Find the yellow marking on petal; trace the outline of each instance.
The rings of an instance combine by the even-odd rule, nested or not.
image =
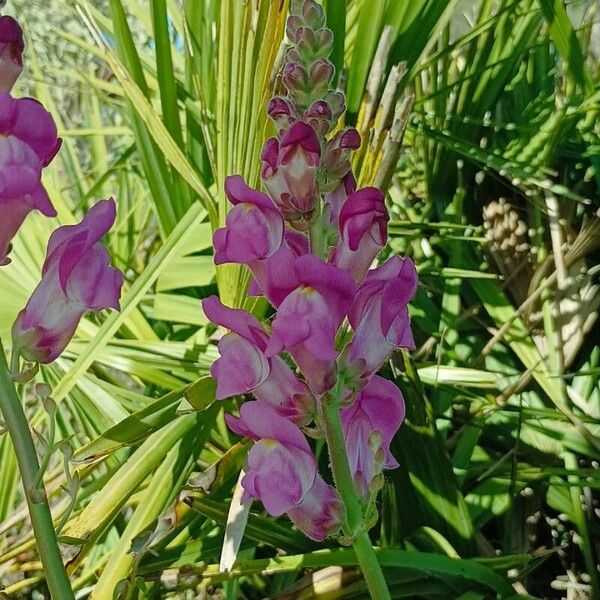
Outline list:
[[[264,438],[260,442],[268,449],[274,449],[280,445],[280,442],[274,439],[268,438]]]

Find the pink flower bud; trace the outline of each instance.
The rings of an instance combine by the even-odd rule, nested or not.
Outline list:
[[[285,86],[292,95],[299,93],[306,93],[309,86],[309,77],[305,68],[300,64],[296,62],[288,62],[283,69],[282,80]]]
[[[310,64],[319,59],[325,59],[330,55],[333,45],[333,35],[331,31],[327,29],[323,29],[317,32],[308,27],[299,27],[296,32],[295,40],[296,44],[296,50],[297,54],[305,64]]]
[[[329,88],[333,79],[335,71],[333,64],[325,58],[321,58],[312,64],[309,74],[309,78],[312,88],[311,95],[315,98],[322,96]]]
[[[24,49],[23,36],[22,30],[16,20],[9,16],[0,16],[0,92],[10,92],[14,84],[23,70],[22,55]]]
[[[281,97],[274,97],[270,102],[267,110],[268,114],[275,123],[279,130],[288,128],[296,120],[295,110],[289,100]]]
[[[390,451],[390,444],[404,419],[405,407],[401,392],[392,382],[375,375],[358,395],[350,407],[342,409],[340,416],[344,433],[350,468],[357,488],[361,495],[368,498],[372,482],[376,479],[383,469],[393,469],[399,466]]]
[[[36,101],[28,98],[14,99],[8,94],[0,92],[0,211],[2,215],[0,222],[0,266],[9,262],[8,255],[11,240],[18,230],[29,213],[35,209],[52,218],[56,213],[41,182],[41,169],[50,162],[60,147],[60,143],[52,116]]]
[[[311,104],[304,114],[304,119],[315,131],[323,136],[327,133],[333,124],[332,121],[332,113],[329,104],[323,100],[317,100]]]
[[[119,310],[119,299],[123,278],[121,272],[109,266],[110,256],[100,241],[115,221],[116,209],[113,199],[99,202],[91,208],[79,224],[61,227],[54,231],[49,240],[46,258],[42,271],[42,278],[29,300],[24,310],[20,312],[13,326],[13,338],[15,346],[26,360],[43,363],[52,362],[60,355],[74,334],[80,319],[86,311],[97,311],[110,307]]]
[[[350,159],[352,151],[359,148],[361,143],[360,136],[357,130],[350,128],[338,132],[327,144],[327,149],[324,154],[323,169],[327,182],[327,191],[331,191],[337,187],[339,180],[343,178],[351,169],[351,164]]]
[[[386,243],[387,239],[387,224],[389,217],[382,192],[378,188],[369,187],[354,192],[347,200],[341,210],[339,218],[340,239],[334,251],[331,262],[337,266],[350,272],[355,282],[360,284],[376,256]]]

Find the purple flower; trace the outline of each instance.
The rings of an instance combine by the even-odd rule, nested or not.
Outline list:
[[[52,159],[60,147],[60,143],[54,122],[50,114],[34,99],[13,99],[9,94],[0,92],[0,209],[2,216],[0,223],[0,266],[9,262],[10,242],[29,213],[35,209],[52,218],[56,213],[41,182],[41,171]]]
[[[363,377],[368,377],[377,371],[392,351],[399,347],[414,349],[414,345],[407,305],[416,292],[418,277],[412,260],[408,258],[392,257],[381,266],[368,272],[365,280],[357,292],[348,315],[355,334],[346,352],[349,365],[356,363],[360,365]]]
[[[13,326],[13,338],[15,345],[26,360],[43,363],[52,362],[60,355],[74,334],[80,319],[86,311],[97,311],[110,307],[119,310],[119,300],[123,277],[119,271],[109,266],[110,256],[100,241],[114,223],[116,208],[113,199],[99,202],[89,210],[82,221],[75,225],[61,227],[54,231],[50,238],[42,271],[42,278],[25,307],[19,314]]]
[[[22,55],[24,49],[23,34],[22,30],[18,23],[11,16],[0,16],[0,92],[10,92],[14,84],[23,70]]]
[[[244,490],[242,502],[259,499],[269,514],[277,516],[287,513],[291,520],[308,536],[319,541],[339,530],[343,517],[343,507],[335,491],[325,483],[318,473],[315,459],[304,435],[298,427],[283,417],[270,406],[257,402],[246,402],[241,406],[239,419],[227,414],[226,419],[229,426],[234,432],[257,441],[248,454],[246,475],[241,479]]]
[[[282,133],[281,142],[274,138],[267,140],[262,155],[263,164],[262,171],[262,180],[270,195],[281,209],[285,218],[297,228],[306,228],[305,221],[309,221],[317,199],[316,172],[319,166],[321,150],[318,138],[312,127],[301,121],[297,121],[286,131]]]
[[[387,241],[387,224],[389,217],[382,192],[375,187],[368,187],[357,191],[350,195],[341,210],[339,217],[340,240],[334,252],[332,259],[333,264],[350,272],[355,282],[360,283],[363,279],[374,259]]]
[[[282,415],[296,423],[303,424],[310,420],[314,411],[314,401],[306,385],[297,377],[289,366],[278,356],[266,357],[265,352],[269,340],[268,336],[258,321],[249,313],[243,310],[230,308],[223,305],[215,295],[203,300],[203,310],[211,321],[232,330],[219,341],[220,358],[212,364],[211,373],[217,382],[216,399],[222,399],[235,395],[252,392],[257,399],[272,406]]]
[[[255,401],[242,403],[239,419],[227,414],[226,419],[229,426],[234,432],[257,441],[249,453],[247,463],[247,473],[241,482],[245,491],[242,502],[252,499],[259,499],[271,516],[280,516],[302,502],[305,496],[314,484],[317,472],[316,462],[306,438],[298,427],[277,413],[271,406]]]
[[[293,273],[287,272],[283,273],[292,284],[294,276],[297,284],[281,302],[272,326],[272,335],[266,352],[268,356],[272,356],[283,350],[289,351],[305,376],[311,390],[317,394],[323,393],[335,383],[335,360],[338,354],[335,348],[335,337],[338,329],[349,308],[355,289],[352,279],[347,272],[325,263],[312,254],[295,258],[293,265]]]
[[[368,497],[372,480],[384,469],[393,469],[399,466],[390,451],[390,443],[405,417],[405,406],[401,392],[392,382],[375,375],[358,395],[352,405],[341,410],[340,416],[344,433],[350,468],[358,491],[364,497]]]
[[[215,231],[213,238],[215,250],[215,264],[230,262],[251,265],[270,256],[280,248],[283,240],[284,222],[278,210],[268,196],[247,186],[242,177],[238,175],[227,177],[225,183],[225,190],[229,199],[234,206],[228,214],[225,227]]]

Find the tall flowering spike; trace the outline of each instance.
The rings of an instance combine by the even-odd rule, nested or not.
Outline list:
[[[11,16],[0,16],[0,92],[10,92],[23,69],[22,56],[24,48],[23,35],[22,29],[16,21]]]
[[[211,373],[217,382],[216,399],[222,399],[235,395],[252,392],[257,399],[274,407],[278,413],[296,423],[303,424],[308,422],[314,412],[314,401],[307,387],[281,358],[277,356],[267,358],[265,352],[269,339],[259,322],[247,311],[225,307],[216,296],[203,299],[203,309],[209,319],[226,327],[232,331],[220,340],[218,346],[221,357],[212,364]]]
[[[244,491],[242,502],[259,499],[271,516],[280,516],[286,513],[305,534],[314,539],[321,540],[339,530],[343,517],[343,507],[335,491],[325,483],[318,473],[315,459],[306,439],[298,427],[283,417],[271,407],[257,402],[247,402],[242,405],[239,419],[227,414],[226,419],[230,428],[237,433],[256,441],[247,458],[246,474],[242,480]]]
[[[350,322],[355,331],[354,337],[346,349],[346,359],[349,364],[358,364],[363,377],[369,377],[377,371],[393,350],[400,347],[414,349],[414,345],[407,305],[416,292],[417,282],[417,275],[412,259],[406,258],[392,257],[378,268],[370,271],[355,296],[349,315]]]
[[[387,239],[387,223],[390,217],[384,202],[383,193],[376,188],[369,187],[357,191],[348,197],[340,212],[339,219],[340,240],[333,254],[332,261],[336,265],[349,271],[356,282],[360,284],[376,256],[386,243]]]
[[[0,266],[9,262],[10,242],[29,213],[36,209],[46,216],[53,217],[56,213],[41,182],[41,170],[51,161],[60,147],[60,143],[54,122],[50,114],[34,99],[14,99],[9,94],[0,92],[0,211],[2,215],[0,222]]]
[[[389,447],[392,439],[404,419],[405,407],[401,392],[393,383],[379,376],[374,376],[359,394],[352,405],[342,410],[340,415],[347,449],[350,468],[357,488],[362,496],[367,498],[371,492],[377,492],[377,477],[383,469],[397,469],[398,464],[392,455]]]
[[[52,362],[60,355],[71,339],[83,314],[87,311],[97,311],[110,307],[118,310],[123,277],[119,271],[111,267],[109,254],[100,241],[114,223],[116,208],[113,200],[99,201],[77,225],[60,227],[51,235],[42,272],[42,278],[25,307],[19,314],[13,326],[13,338],[15,346],[26,360],[42,363]]]
[[[356,506],[359,499],[352,492],[355,486],[369,514],[382,480],[382,469],[398,467],[390,452],[390,441],[404,418],[404,404],[399,390],[391,383],[374,375],[395,347],[414,347],[407,306],[416,289],[416,272],[410,259],[392,258],[378,268],[368,270],[387,240],[388,215],[382,191],[372,187],[357,190],[350,156],[361,144],[359,132],[340,123],[345,107],[344,94],[330,89],[335,70],[328,58],[334,42],[322,6],[314,0],[291,0],[291,12],[285,29],[291,44],[286,53],[281,80],[288,93],[272,98],[266,110],[276,125],[277,136],[267,140],[262,151],[261,182],[271,198],[247,187],[239,175],[227,179],[226,192],[234,206],[227,219],[227,226],[214,233],[215,263],[234,262],[249,265],[253,275],[249,295],[265,295],[275,310],[269,334],[250,314],[223,307],[216,298],[203,300],[206,316],[231,330],[219,342],[220,355],[210,371],[217,380],[217,398],[250,392],[257,400],[242,403],[239,418],[226,416],[230,429],[256,441],[248,456],[247,473],[242,481],[245,500],[260,499],[270,515],[286,514],[307,536],[319,541],[336,534],[344,520],[344,506]],[[337,489],[344,493],[344,502],[317,472],[315,459],[299,426],[308,426],[315,420],[311,435],[326,435]],[[343,447],[332,447],[332,432],[340,426],[340,418],[354,483],[345,481]],[[353,538],[362,525],[349,517],[345,534]],[[354,333],[342,327],[347,317]]]

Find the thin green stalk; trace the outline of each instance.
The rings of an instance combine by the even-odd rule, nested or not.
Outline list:
[[[376,600],[387,600],[391,598],[381,567],[378,561],[368,535],[364,528],[362,512],[358,497],[349,466],[339,411],[339,398],[344,385],[338,384],[338,393],[325,397],[322,406],[323,420],[335,484],[346,509],[346,520],[344,526],[344,533],[353,540],[353,547],[372,598]]]
[[[37,482],[40,467],[33,439],[20,401],[14,387],[2,344],[0,339],[0,409],[12,440],[23,484],[38,550],[42,563],[47,584],[52,598],[56,600],[70,600],[74,598],[68,577],[65,570],[60,552],[43,482]]]

